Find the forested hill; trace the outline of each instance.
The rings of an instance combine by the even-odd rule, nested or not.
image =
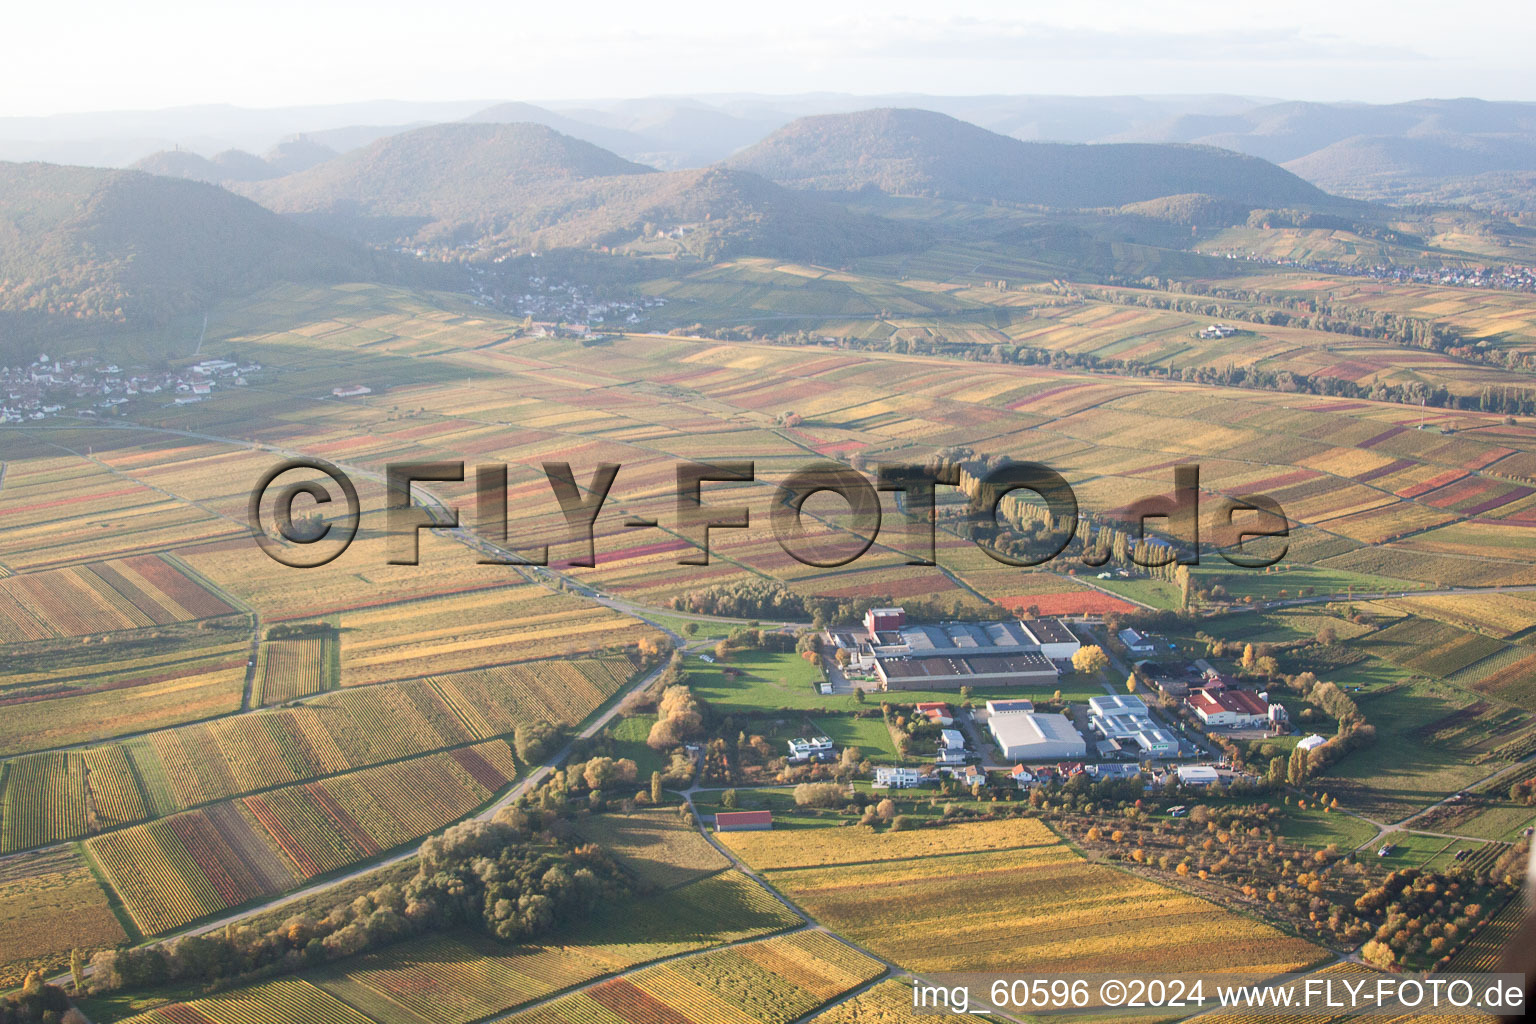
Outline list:
[[[975,202],[1001,201],[1064,208],[1117,206],[1171,195],[1200,194],[1257,205],[1326,205],[1332,198],[1291,173],[1261,159],[1211,147],[1169,144],[1063,144],[1019,141],[942,114],[914,109],[879,109],[856,113],[808,117],[795,121],[730,159],[729,165],[758,173],[787,187],[848,192],[871,187],[890,194],[928,196]]]
[[[213,185],[128,171],[35,164],[0,164],[0,310],[9,336],[47,334],[50,329],[73,325],[160,323],[177,314],[195,311],[220,297],[245,293],[277,281],[373,280],[379,273],[378,257],[355,245],[318,234]]]

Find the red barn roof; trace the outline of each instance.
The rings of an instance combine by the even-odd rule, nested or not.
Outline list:
[[[772,827],[772,815],[770,811],[765,810],[753,811],[719,812],[715,816],[716,831],[734,830],[738,829]]]

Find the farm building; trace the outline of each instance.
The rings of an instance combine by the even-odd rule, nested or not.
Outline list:
[[[914,788],[920,786],[923,782],[923,777],[918,769],[910,767],[877,766],[875,773],[873,788]]]
[[[1054,661],[1070,660],[1073,654],[1081,647],[1081,642],[1061,619],[1046,618],[1025,621],[1021,623],[1022,627],[1039,649],[1042,654]]]
[[[1209,687],[1205,689],[1192,691],[1185,702],[1207,726],[1249,728],[1262,727],[1268,724],[1268,703],[1261,695],[1241,690]]]
[[[1150,638],[1131,628],[1121,629],[1117,637],[1129,653],[1139,655],[1151,655],[1155,650],[1155,646]]]
[[[771,830],[773,826],[772,813],[766,810],[752,811],[718,812],[715,816],[716,832],[738,831]]]
[[[1301,740],[1297,744],[1298,748],[1309,751],[1325,744],[1326,740],[1321,735],[1315,734],[1311,734]]]
[[[1088,701],[1091,726],[1108,740],[1118,741],[1122,748],[1132,744],[1147,756],[1162,757],[1175,756],[1179,749],[1178,740],[1159,726],[1153,719],[1144,702],[1138,697],[1127,695],[1105,695],[1092,698]]]
[[[992,716],[988,722],[989,728],[1001,751],[1003,757],[1017,761],[1066,759],[1086,757],[1087,748],[1085,740],[1065,715],[1056,714],[1017,713]]]

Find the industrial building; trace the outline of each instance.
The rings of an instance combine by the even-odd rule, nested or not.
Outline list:
[[[1145,704],[1140,698],[1129,695],[1104,695],[1089,699],[1090,725],[1107,740],[1117,742],[1122,749],[1137,748],[1142,755],[1150,757],[1173,757],[1179,753],[1179,741],[1155,722]]]
[[[958,689],[965,686],[1055,685],[1059,673],[1050,660],[1038,652],[1025,651],[1013,654],[946,655],[930,652],[918,656],[876,657],[873,670],[885,690],[914,690]]]
[[[851,670],[872,672],[885,690],[956,689],[965,686],[1055,685],[1059,675],[1050,653],[1043,653],[1041,642],[1023,622],[954,622],[931,625],[908,624],[904,608],[872,608],[864,618],[862,629],[846,627],[828,630],[825,639]],[[1062,652],[1077,640],[1065,626],[1050,620],[1050,627],[1029,623],[1051,642],[1051,651]]]
[[[1021,626],[1035,643],[1042,654],[1053,661],[1068,661],[1081,647],[1081,642],[1063,621],[1052,618],[1041,618],[1021,622]]]
[[[1066,716],[1059,714],[1014,713],[991,716],[988,721],[989,728],[1003,756],[1016,761],[1048,761],[1085,757],[1087,750],[1086,741]]]

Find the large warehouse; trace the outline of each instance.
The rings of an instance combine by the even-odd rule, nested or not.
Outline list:
[[[958,689],[963,686],[1055,685],[1059,674],[1050,659],[1034,650],[1008,654],[941,654],[929,652],[925,655],[877,656],[874,660],[874,671],[884,690],[919,690]]]
[[[1055,685],[1059,674],[1049,652],[1043,652],[1041,643],[1024,622],[1014,621],[966,623],[956,622],[929,625],[908,623],[902,608],[872,609],[866,616],[862,632],[843,628],[829,630],[826,638],[830,646],[842,653],[851,669],[873,672],[885,690],[958,689],[963,686]],[[1036,627],[1052,641],[1052,650],[1059,651],[1075,640],[1064,626],[1053,622],[1051,627]]]
[[[1085,757],[1087,749],[1085,739],[1068,718],[1060,714],[1007,713],[989,716],[988,726],[1004,758],[1019,761],[1053,761]]]

